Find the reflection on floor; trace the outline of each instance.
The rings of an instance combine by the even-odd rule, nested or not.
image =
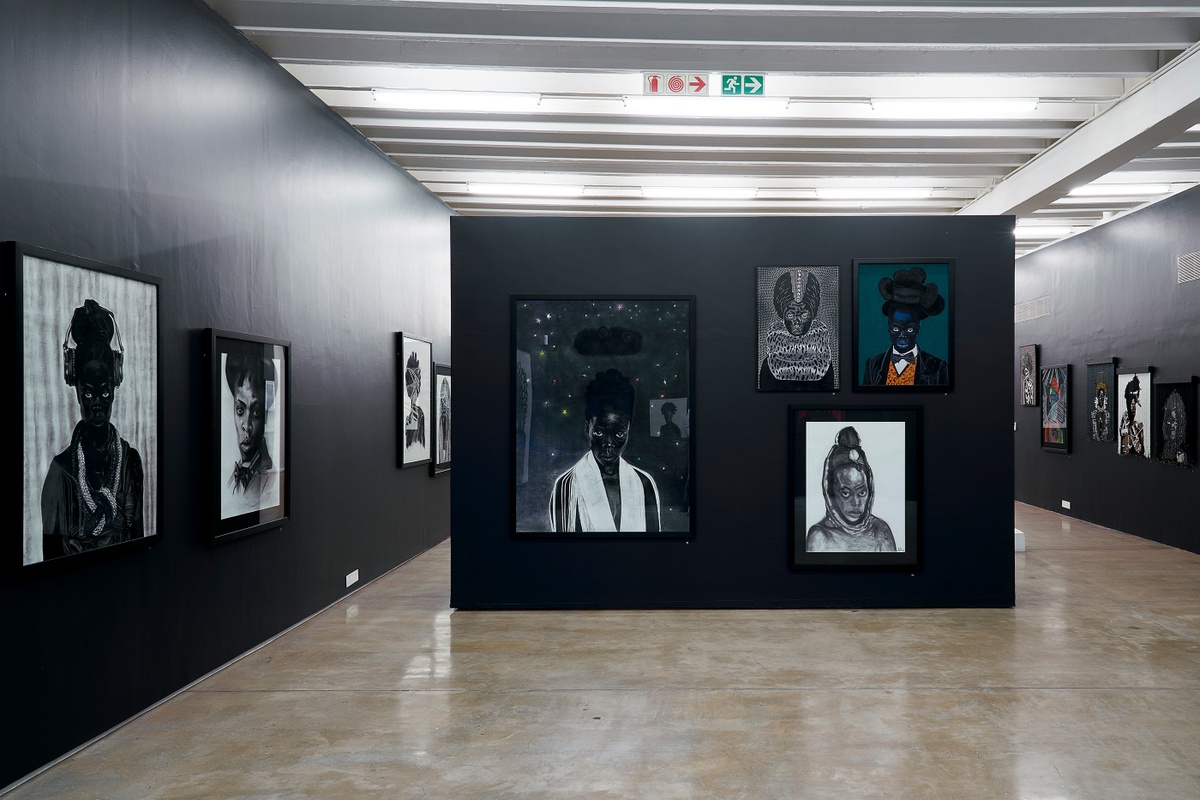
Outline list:
[[[1016,524],[1027,533],[1028,552],[1016,555],[1018,607],[1012,610],[825,611],[453,612],[448,608],[449,547],[444,544],[19,788],[7,798],[512,798],[1019,798],[1023,799],[1200,798],[1200,557],[1019,504]]]

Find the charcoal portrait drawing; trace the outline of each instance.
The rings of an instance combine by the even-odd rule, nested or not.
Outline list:
[[[282,363],[278,360],[254,354],[221,353],[222,372],[227,390],[226,401],[222,414],[226,429],[232,433],[222,439],[222,463],[228,466],[221,503],[221,520],[280,505],[279,483],[280,473],[275,460],[279,456],[277,411],[282,401]]]
[[[871,513],[876,493],[874,476],[857,430],[852,425],[839,429],[825,459],[821,471],[821,494],[825,509],[825,515],[807,529],[806,550],[810,552],[829,551],[852,552],[889,552],[898,549],[889,523]]]
[[[757,388],[761,391],[833,391],[839,389],[838,267],[759,267],[757,271],[758,359],[759,364]]]

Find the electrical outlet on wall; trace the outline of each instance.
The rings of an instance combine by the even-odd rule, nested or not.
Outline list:
[[[1071,507],[1071,502],[1067,500],[1062,500],[1061,502],[1062,508],[1069,510]]]
[[[348,588],[359,581],[359,571],[360,570],[356,569],[346,575],[346,587]]]

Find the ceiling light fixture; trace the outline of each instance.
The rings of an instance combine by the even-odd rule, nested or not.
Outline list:
[[[1063,237],[1073,233],[1073,228],[1066,226],[1036,225],[1017,225],[1014,230],[1014,234],[1017,238],[1038,239],[1054,239]]]
[[[654,116],[737,118],[772,117],[787,115],[789,98],[780,96],[757,97],[686,96],[624,95],[625,109],[634,114]]]
[[[583,195],[584,187],[580,185],[536,183],[485,183],[469,182],[468,191],[474,194],[518,196],[523,197],[574,197]]]
[[[1112,197],[1161,195],[1170,193],[1171,187],[1167,184],[1135,184],[1105,183],[1093,183],[1078,187],[1070,191],[1068,195],[1080,197]]]
[[[409,89],[404,90],[372,89],[372,94],[376,103],[389,108],[419,111],[449,111],[469,113],[476,112],[521,112],[537,110],[541,94],[534,92],[484,92],[474,91]]]
[[[826,200],[905,200],[926,199],[931,197],[933,192],[932,188],[916,187],[866,187],[860,188],[842,187],[840,188],[816,188],[816,194],[818,198]]]
[[[1026,115],[1037,109],[1039,98],[965,98],[871,98],[872,109],[881,116],[899,119],[938,119],[942,120],[959,119],[995,119]]]

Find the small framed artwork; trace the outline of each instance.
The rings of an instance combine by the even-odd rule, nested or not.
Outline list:
[[[213,544],[284,526],[290,518],[290,341],[208,328],[206,334],[205,355],[208,370],[209,442],[208,494],[210,498],[208,540]]]
[[[8,241],[3,245],[3,318],[9,329],[8,390],[3,393],[7,419],[15,421],[10,440],[22,439],[21,480],[9,503],[14,517],[20,506],[20,535],[11,536],[12,564],[22,572],[37,572],[151,544],[160,539],[160,458],[161,424],[159,377],[159,278],[91,260]],[[10,453],[18,452],[13,440]]]
[[[1070,382],[1070,365],[1052,365],[1040,369],[1040,396],[1041,416],[1040,445],[1042,450],[1065,454],[1070,452],[1069,402]]]
[[[513,462],[512,507],[514,535],[532,538],[632,538],[667,537],[689,538],[694,535],[693,471],[696,428],[694,380],[694,298],[686,296],[524,296],[512,298],[512,376]]]
[[[761,266],[757,268],[757,391],[837,391],[840,387],[839,271],[836,266],[813,267]]]
[[[431,383],[433,363],[431,341],[398,331],[396,335],[396,348],[399,399],[398,416],[397,466],[403,468],[433,463],[433,446],[431,440],[432,394]]]
[[[921,567],[922,405],[888,407],[789,407],[789,566],[794,569],[827,568],[888,568],[915,570]]]
[[[1156,442],[1153,453],[1154,458],[1164,464],[1182,467],[1193,467],[1196,463],[1196,434],[1197,394],[1195,376],[1183,381],[1155,381],[1153,385],[1154,430]]]
[[[1088,417],[1087,423],[1088,437],[1091,441],[1110,442],[1115,439],[1115,426],[1113,420],[1113,405],[1112,394],[1116,387],[1115,358],[1105,360],[1088,362],[1086,366],[1086,401]]]
[[[953,386],[954,261],[950,259],[906,259],[872,260],[854,260],[853,319],[853,390],[860,391],[914,392],[919,391],[950,392]]]
[[[1039,372],[1038,367],[1038,345],[1033,344],[1019,346],[1019,356],[1020,406],[1035,407],[1039,406],[1038,385]]]
[[[1116,434],[1118,453],[1123,456],[1151,458],[1153,445],[1153,428],[1151,420],[1150,405],[1152,366],[1117,370],[1117,402],[1121,403],[1122,410],[1118,421]]]
[[[452,370],[449,365],[434,363],[433,368],[433,395],[436,406],[433,427],[433,437],[434,454],[430,469],[432,476],[448,473],[451,468],[451,453],[452,409],[451,402]]]

